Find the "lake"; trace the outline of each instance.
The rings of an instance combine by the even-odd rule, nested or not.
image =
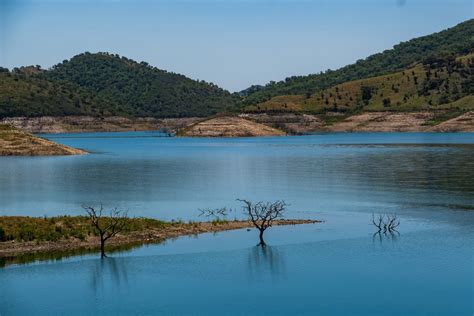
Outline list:
[[[81,215],[81,205],[103,203],[107,206],[128,209],[130,215],[165,219],[200,220],[198,208],[227,206],[233,209],[232,218],[243,218],[238,199],[265,200],[283,199],[290,204],[287,218],[323,219],[324,223],[285,227],[271,227],[266,234],[267,248],[257,247],[256,231],[241,230],[181,238],[117,253],[104,260],[93,254],[0,267],[0,314],[130,314],[216,314],[429,315],[472,315],[474,311],[474,133],[341,133],[291,137],[215,139],[161,137],[154,132],[41,135],[52,140],[92,152],[85,156],[51,157],[0,157],[0,215],[52,216],[62,214]],[[371,220],[373,213],[397,214],[401,219],[398,235],[375,235]]]

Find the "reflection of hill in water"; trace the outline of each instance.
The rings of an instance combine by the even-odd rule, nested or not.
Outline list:
[[[377,232],[373,234],[372,239],[372,244],[374,249],[378,249],[376,248],[388,250],[396,249],[400,249],[398,242],[401,236],[401,235],[398,231],[394,231],[390,232],[389,231],[385,232]]]
[[[474,152],[474,145],[414,144],[385,144],[373,145],[343,145],[359,151],[354,153],[348,153],[340,160],[332,163],[331,167],[345,173],[349,180],[382,184],[387,187],[406,189],[434,189],[461,192],[474,192],[474,163],[472,159]]]

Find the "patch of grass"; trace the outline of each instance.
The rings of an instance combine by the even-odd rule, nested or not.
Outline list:
[[[228,220],[218,218],[211,221],[211,223],[212,225],[216,226],[221,224],[225,224],[228,223]]]
[[[94,227],[90,224],[90,219],[85,216],[62,216],[47,218],[9,216],[8,216],[0,217],[0,241],[7,241],[11,240],[20,241],[55,241],[63,239],[75,238],[80,240],[84,240],[89,236],[97,236],[97,232]],[[169,223],[153,219],[143,218],[128,218],[126,222],[123,233],[127,233],[152,229],[162,229],[179,223]]]

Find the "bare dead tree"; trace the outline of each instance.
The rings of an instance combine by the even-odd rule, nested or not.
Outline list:
[[[242,199],[237,200],[244,203],[243,208],[244,212],[248,217],[253,224],[259,231],[259,235],[260,245],[264,246],[265,242],[263,238],[263,235],[266,229],[272,226],[273,222],[284,217],[284,213],[286,210],[287,204],[282,200],[274,202],[264,202],[262,201],[254,203],[250,201]]]
[[[226,218],[229,213],[232,212],[232,209],[228,209],[225,207],[221,208],[219,208],[213,209],[209,208],[201,209],[197,210],[200,212],[199,216],[203,216],[209,218],[214,218],[214,220],[220,220]]]
[[[377,219],[376,220],[373,213],[372,216],[372,221],[373,225],[379,230],[376,232],[381,232],[383,228],[384,224],[384,215],[379,214]]]
[[[372,224],[377,228],[377,232],[374,234],[379,234],[383,231],[384,234],[388,232],[389,233],[398,232],[396,228],[400,225],[400,221],[397,216],[398,215],[389,215],[379,214],[377,218],[377,220],[373,214],[372,217]]]
[[[400,221],[396,215],[395,214],[393,215],[388,215],[387,218],[386,228],[385,229],[390,232],[397,231],[396,228],[400,225]]]
[[[102,258],[106,257],[105,250],[105,244],[107,240],[115,236],[124,230],[128,216],[128,212],[117,209],[119,208],[114,208],[108,212],[105,212],[102,204],[97,208],[92,206],[84,205],[82,206],[85,211],[89,217],[93,226],[97,231],[99,235],[100,239],[101,256]]]

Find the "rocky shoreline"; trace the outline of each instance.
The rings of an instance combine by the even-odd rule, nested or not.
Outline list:
[[[144,118],[108,117],[73,116],[55,117],[45,116],[43,117],[11,117],[0,120],[0,124],[7,124],[31,133],[39,134],[44,133],[49,133],[53,134],[62,133],[102,132],[117,132],[140,131],[153,131],[162,129],[166,129],[172,131],[176,131],[199,121],[203,118],[170,118],[166,119]]]
[[[334,113],[323,115],[301,114],[277,114],[273,115],[264,113],[260,114],[240,114],[241,117],[284,130],[289,134],[304,134],[322,132],[474,132],[474,111],[470,111],[444,120],[439,120],[433,112],[369,112],[347,116],[338,113]]]
[[[324,115],[285,113],[272,114],[264,113],[246,113],[235,116],[204,118],[193,117],[189,118],[168,118],[164,119],[146,118],[107,117],[103,118],[83,116],[49,117],[25,118],[26,117],[6,118],[0,120],[0,124],[8,124],[31,133],[66,133],[148,131],[164,130],[185,136],[202,137],[242,137],[287,135],[297,135],[322,132],[474,132],[474,111],[451,115],[440,119],[434,112],[369,112],[348,116],[337,113],[329,113]]]

